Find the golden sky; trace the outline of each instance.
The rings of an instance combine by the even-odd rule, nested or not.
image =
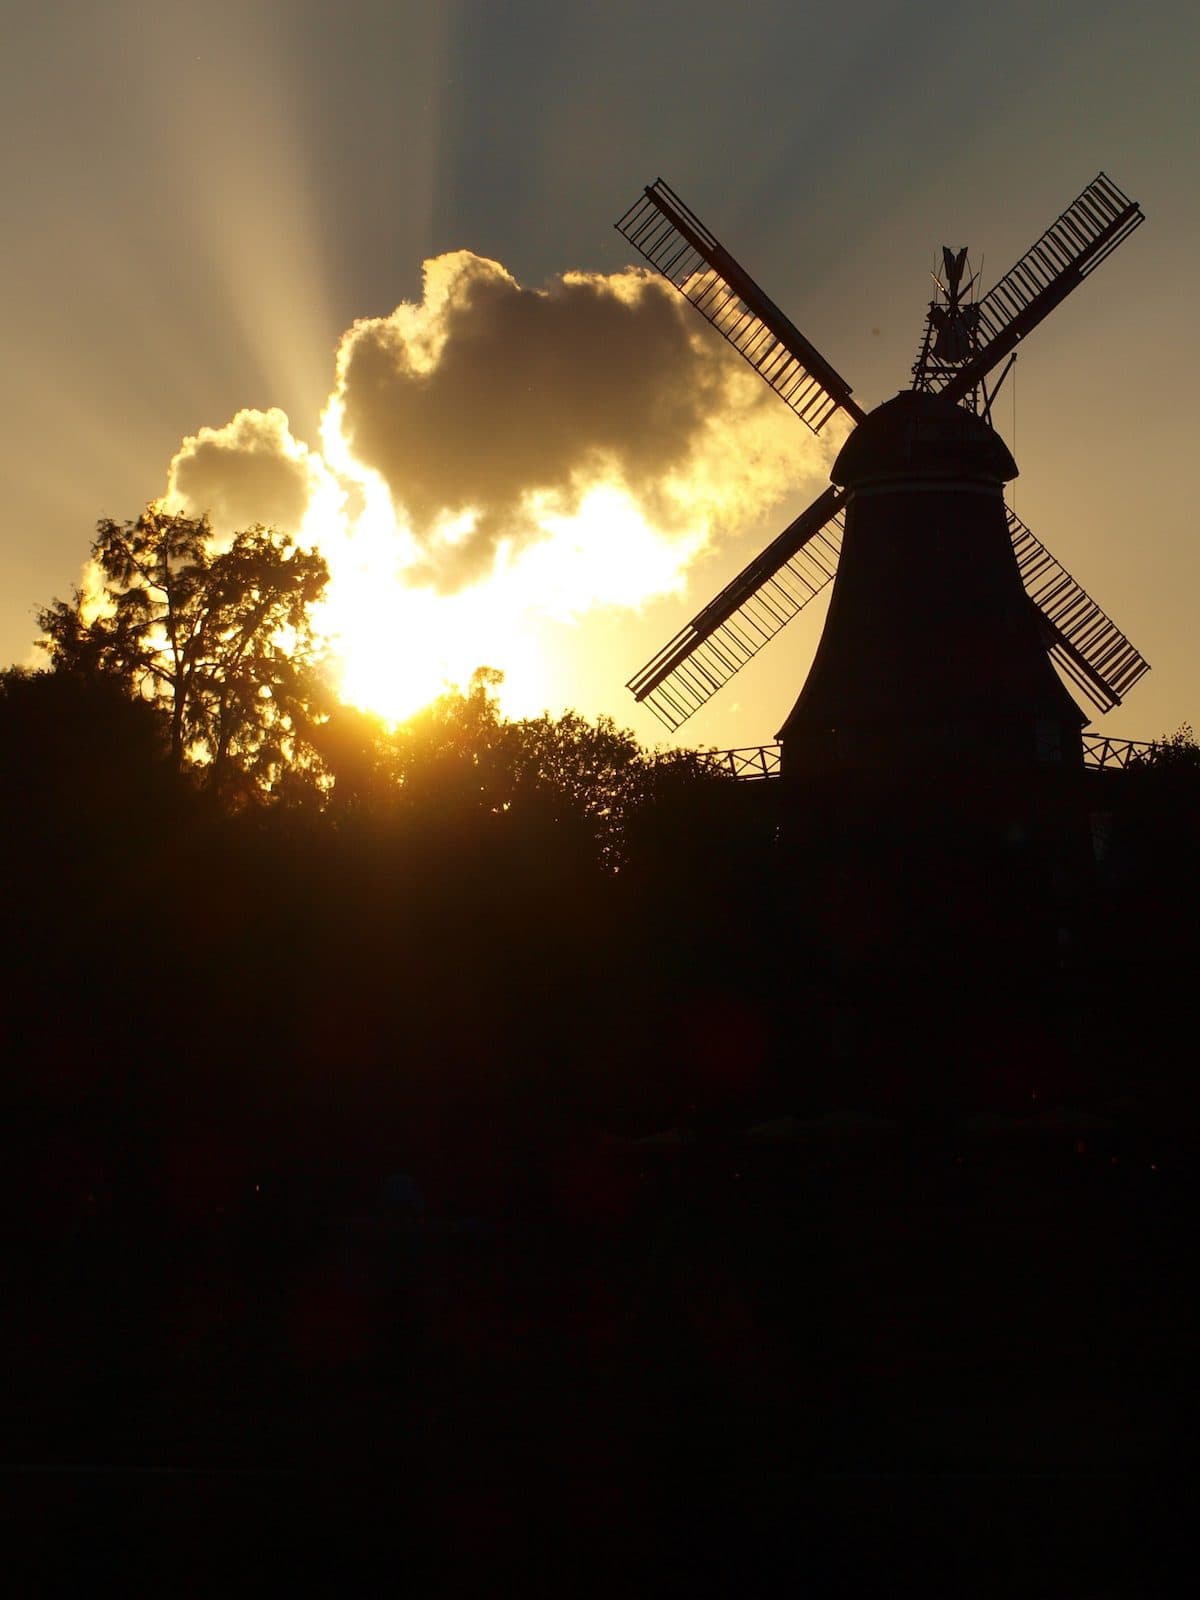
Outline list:
[[[1198,719],[1197,554],[1187,470],[1196,429],[1194,276],[1200,232],[1195,183],[1200,26],[1192,5],[961,5],[934,25],[910,6],[866,0],[853,25],[788,4],[686,5],[415,4],[248,0],[205,7],[97,0],[15,8],[0,84],[6,250],[3,658],[28,660],[35,608],[76,582],[97,517],[128,517],[168,489],[218,522],[297,521],[335,566],[328,624],[345,640],[349,692],[387,707],[485,662],[506,671],[513,710],[608,711],[652,743],[662,731],[623,691],[624,680],[822,487],[835,439],[816,441],[685,305],[628,270],[632,252],[610,225],[649,179],[666,176],[871,407],[907,383],[940,244],[968,244],[986,289],[1101,167],[1144,206],[1149,222],[1029,339],[995,418],[1019,461],[1016,509],[1150,660],[1154,670],[1101,725],[1114,734],[1149,738]],[[821,624],[818,600],[673,741],[749,745],[771,738],[798,691]]]

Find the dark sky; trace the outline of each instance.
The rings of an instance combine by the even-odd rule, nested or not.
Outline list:
[[[314,446],[343,331],[420,296],[423,260],[462,248],[500,262],[521,284],[537,288],[570,268],[615,273],[632,255],[611,225],[645,183],[662,173],[872,405],[906,383],[938,246],[968,243],[991,283],[1101,167],[1144,205],[1149,223],[1030,339],[999,421],[1021,464],[1017,509],[1143,650],[1156,669],[1105,724],[1110,732],[1152,737],[1196,716],[1200,658],[1193,618],[1199,569],[1190,469],[1197,420],[1194,279],[1200,228],[1196,192],[1200,14],[1193,4],[961,4],[941,9],[868,0],[852,8],[778,3],[603,4],[250,0],[197,7],[166,0],[15,0],[6,8],[0,190],[6,227],[4,316],[3,659],[27,660],[36,607],[75,582],[97,517],[129,517],[160,492],[181,439],[247,408],[283,408],[294,435]],[[691,569],[687,593],[581,622],[562,663],[546,659],[547,701],[609,711],[654,738],[620,686],[631,671],[804,503],[814,486],[798,469],[795,495]],[[751,744],[772,736],[797,689],[820,624],[817,614],[796,624],[690,730],[701,742]]]

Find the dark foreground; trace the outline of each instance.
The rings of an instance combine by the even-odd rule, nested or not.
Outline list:
[[[717,781],[704,763],[645,760],[629,737],[579,720],[503,725],[482,684],[397,741],[364,728],[329,752],[336,786],[238,804],[164,761],[162,717],[82,669],[0,684],[0,823],[9,936],[0,978],[0,1464],[8,1592],[221,1595],[237,1590],[439,1594],[1162,1596],[1184,1586],[1191,1510],[1194,1223],[1199,1121],[1192,1040],[1200,923],[1200,753],[1183,729],[1137,769],[1007,788],[945,767],[831,789]]]
[[[1190,1528],[1194,1152],[1185,1131],[1149,1125],[1133,1105],[959,1120],[936,1135],[845,1113],[743,1133],[507,1152],[508,1182],[477,1215],[424,1203],[414,1183],[383,1171],[336,1183],[294,1172],[262,1173],[233,1206],[131,1220],[97,1198],[71,1215],[18,1226],[7,1257],[3,1480],[6,1562],[24,1593],[79,1593],[113,1577],[128,1592],[204,1595],[315,1584],[330,1592],[462,1593],[1160,1595],[1176,1588]]]

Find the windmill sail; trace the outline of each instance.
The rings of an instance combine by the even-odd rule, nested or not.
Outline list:
[[[924,386],[944,392],[950,399],[961,400],[1056,306],[1072,292],[1145,218],[1137,203],[1131,201],[1101,172],[1042,236],[972,310],[975,314],[977,347],[973,356],[954,373],[943,368],[932,368]]]
[[[1150,666],[1117,627],[1010,508],[1007,513],[1010,534],[1025,589],[1039,611],[1051,657],[1102,714],[1116,706]]]
[[[841,408],[859,422],[865,414],[851,397],[851,388],[757,285],[675,193],[659,178],[614,225],[656,269],[681,292],[816,433]]]
[[[637,700],[646,704],[670,731],[676,730],[720,689],[833,578],[841,548],[844,491],[833,487],[822,494],[627,683]]]

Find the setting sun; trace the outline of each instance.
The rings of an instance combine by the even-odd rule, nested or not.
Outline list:
[[[392,721],[403,720],[448,688],[464,688],[477,666],[497,666],[505,673],[498,697],[508,715],[536,714],[554,698],[553,667],[543,656],[541,627],[547,620],[571,624],[583,613],[604,606],[636,607],[656,595],[681,588],[687,564],[703,541],[703,529],[671,539],[649,525],[628,495],[615,485],[599,484],[585,493],[573,515],[532,504],[540,536],[514,552],[510,543],[499,548],[495,568],[473,584],[449,594],[412,580],[421,555],[382,495],[371,494],[357,520],[327,506],[323,524],[315,514],[305,525],[306,536],[323,551],[330,568],[330,586],[315,619],[340,667],[338,682],[344,700]],[[463,532],[464,518],[438,531],[448,544]]]

